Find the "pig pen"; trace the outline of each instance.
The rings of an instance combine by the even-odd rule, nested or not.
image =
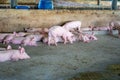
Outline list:
[[[97,41],[93,41],[89,43],[77,42],[72,43],[74,44],[68,44],[64,45],[63,43],[58,43],[58,46],[49,46],[40,42],[38,42],[38,46],[37,47],[29,46],[25,46],[25,49],[29,56],[30,55],[31,59],[26,60],[22,60],[13,62],[9,61],[2,63],[0,63],[0,80],[52,80],[68,80],[76,75],[80,73],[89,72],[109,72],[109,70],[107,70],[108,66],[112,65],[113,64],[120,64],[120,39],[118,39],[116,33],[114,37],[109,35],[103,34],[97,34],[98,39]],[[120,16],[119,15],[120,11],[73,11],[64,10],[56,11],[46,11],[30,10],[26,11],[20,10],[0,10],[0,32],[8,32],[19,31],[23,31],[23,28],[28,27],[50,27],[54,25],[59,25],[66,21],[73,20],[81,20],[82,22],[82,27],[86,27],[90,25],[100,26],[104,26],[109,24],[107,23],[112,20],[119,20]],[[94,78],[93,80],[119,80],[120,78],[120,72],[118,72],[115,76],[111,75],[111,76],[104,79],[99,78],[99,79]],[[11,44],[14,49],[17,49],[18,45],[15,45]],[[1,43],[0,43],[0,47],[5,47],[8,46]],[[82,80],[92,80],[90,78],[86,79],[80,79]],[[117,68],[118,71],[120,71],[120,68]],[[115,74],[112,71],[111,74]]]

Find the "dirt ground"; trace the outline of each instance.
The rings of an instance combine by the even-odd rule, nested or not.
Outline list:
[[[83,72],[98,71],[106,71],[107,66],[111,65],[112,64],[120,64],[120,39],[117,38],[117,36],[113,37],[114,36],[104,35],[97,35],[98,39],[97,41],[93,41],[89,43],[77,42],[72,43],[74,44],[69,44],[65,45],[61,43],[59,43],[57,47],[55,46],[46,46],[48,45],[41,43],[37,43],[40,44],[36,47],[25,46],[26,51],[31,57],[31,59],[14,62],[9,61],[2,63],[0,63],[0,80],[67,80],[72,77],[79,73]],[[16,49],[19,46],[17,45],[12,45],[12,47]],[[5,47],[7,45],[0,44],[1,47]],[[108,80],[120,80],[118,79],[114,79],[110,78],[112,79],[105,79]],[[88,79],[86,80],[90,80],[92,79]],[[94,78],[93,80],[95,80]]]

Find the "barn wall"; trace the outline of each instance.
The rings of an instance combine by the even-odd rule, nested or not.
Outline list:
[[[67,21],[75,20],[79,20],[82,21],[82,27],[88,27],[89,25],[100,26],[104,26],[108,25],[108,22],[112,20],[120,20],[120,11],[111,11],[105,10],[107,11],[101,10],[81,10],[83,11],[79,10],[50,10],[52,11],[44,10],[46,11],[38,10],[22,10],[6,9],[1,9],[0,12],[0,32],[7,32],[20,31],[24,31],[22,30],[26,27],[52,27],[54,25],[60,25]]]

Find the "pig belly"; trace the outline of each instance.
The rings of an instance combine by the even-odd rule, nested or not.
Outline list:
[[[11,54],[9,53],[1,53],[0,51],[0,62],[3,62],[11,60]]]

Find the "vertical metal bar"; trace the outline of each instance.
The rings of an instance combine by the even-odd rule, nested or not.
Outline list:
[[[101,0],[97,0],[97,5],[100,5]]]
[[[112,0],[112,7],[111,5],[112,9],[113,10],[117,10],[117,4],[118,0]]]
[[[15,8],[16,5],[17,7],[17,0],[10,0],[11,8]]]

